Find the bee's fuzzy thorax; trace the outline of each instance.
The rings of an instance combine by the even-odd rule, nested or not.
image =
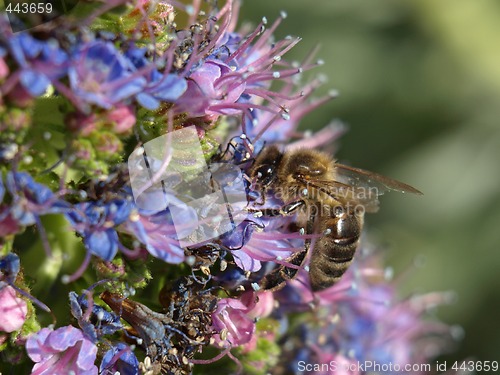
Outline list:
[[[292,199],[300,195],[303,189],[307,187],[298,178],[307,180],[311,179],[320,180],[334,180],[335,175],[334,160],[330,155],[320,151],[309,149],[299,149],[292,151],[284,151],[278,172],[278,184],[288,186],[287,190],[290,196],[285,198]]]

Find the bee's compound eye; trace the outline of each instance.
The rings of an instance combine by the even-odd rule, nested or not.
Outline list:
[[[266,186],[270,184],[273,181],[275,172],[275,167],[271,165],[263,165],[261,166],[255,170],[254,174],[256,177],[259,184]]]

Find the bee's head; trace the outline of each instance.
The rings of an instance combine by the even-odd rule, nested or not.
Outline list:
[[[282,152],[275,146],[271,146],[264,149],[258,156],[250,172],[251,177],[259,187],[264,188],[268,187],[276,180],[277,176],[278,168],[282,159]]]

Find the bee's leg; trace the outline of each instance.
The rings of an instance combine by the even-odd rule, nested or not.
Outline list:
[[[236,151],[236,147],[234,143],[233,142],[234,139],[239,138],[239,136],[233,136],[229,141],[224,152],[221,153],[220,158],[223,159],[224,159],[227,154],[229,153],[230,149],[231,147],[233,151]],[[219,150],[221,150],[221,145],[219,145]]]
[[[256,201],[254,204],[258,206],[262,206],[265,205],[266,201],[266,194],[265,189],[262,189],[260,193],[261,201],[259,202]],[[249,209],[249,212],[253,212],[257,213],[262,210],[255,210]]]
[[[261,289],[273,291],[278,290],[285,286],[286,281],[294,278],[302,265],[306,257],[311,245],[311,238],[306,238],[304,242],[304,248],[303,250],[292,255],[287,261],[289,263],[297,267],[289,267],[281,265],[276,268],[268,274],[264,276],[259,285]],[[311,214],[306,226],[306,233],[311,235],[314,226],[315,214]]]
[[[266,209],[247,209],[247,211],[254,214],[254,216],[264,216],[271,217],[288,215],[292,213],[297,209],[306,203],[302,200],[290,203],[278,209],[264,208]]]
[[[264,276],[259,285],[261,289],[265,290],[274,291],[278,290],[285,286],[286,281],[294,278],[298,271],[298,268],[293,268],[280,265],[268,274]],[[310,246],[310,239],[305,239],[306,242],[304,250],[294,254],[286,261],[300,268],[307,254],[308,250]]]
[[[235,142],[232,140],[239,138],[243,141],[246,149],[247,150],[242,160],[236,163],[236,165],[246,163],[250,161],[254,162],[255,158],[252,156],[254,152],[254,148],[252,142],[244,134],[239,136],[235,136],[230,139],[226,147],[225,151],[220,154],[220,159],[223,160],[230,151],[232,149],[233,156],[238,151]],[[221,146],[219,146],[219,150],[221,150]]]

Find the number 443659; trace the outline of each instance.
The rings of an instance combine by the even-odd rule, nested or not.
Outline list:
[[[30,14],[39,13],[37,14],[46,13],[52,13],[52,3],[43,3],[17,3],[14,7],[11,2],[6,7],[5,11],[9,13],[17,13]]]
[[[475,361],[472,360],[460,362],[456,361],[452,366],[452,370],[459,371],[457,370],[468,371],[484,371],[486,372],[491,371],[495,371],[495,372],[499,369],[499,365],[498,361]]]

